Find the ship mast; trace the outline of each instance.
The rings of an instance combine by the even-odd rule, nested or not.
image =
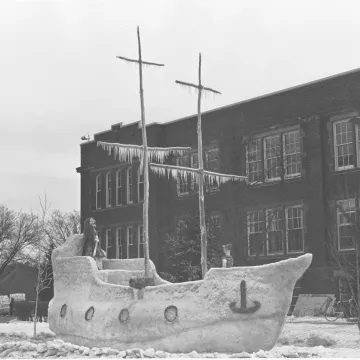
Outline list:
[[[128,145],[103,142],[99,141],[97,144],[110,152],[114,150],[115,157],[119,155],[119,160],[124,161],[129,160],[131,163],[134,156],[140,157],[140,168],[141,172],[144,176],[144,192],[143,215],[143,228],[144,250],[144,256],[145,278],[149,277],[149,222],[148,218],[149,204],[149,158],[162,162],[164,161],[165,157],[172,153],[181,155],[190,148],[185,147],[161,148],[148,147],[145,120],[144,90],[143,89],[143,65],[162,67],[164,64],[149,62],[142,60],[141,44],[139,27],[137,27],[138,53],[138,59],[132,59],[121,56],[116,57],[130,63],[136,63],[139,67],[139,78],[140,98],[141,114],[142,146],[134,145]]]
[[[199,166],[198,170],[199,182],[199,210],[200,220],[201,242],[201,259],[202,277],[204,277],[207,272],[207,236],[205,216],[204,191],[204,176],[203,153],[202,135],[201,112],[201,100],[203,92],[211,92],[215,94],[222,94],[215,90],[210,88],[206,88],[202,85],[201,76],[201,53],[199,53],[198,78],[198,85],[193,84],[180,81],[176,81],[179,85],[190,87],[197,89],[198,94],[197,111],[197,127],[198,149],[198,162]]]
[[[175,176],[180,174],[186,178],[189,175],[197,181],[199,186],[199,209],[200,219],[201,241],[201,260],[202,278],[204,278],[207,272],[207,236],[205,216],[204,191],[204,183],[206,179],[210,182],[217,182],[219,185],[228,181],[238,181],[247,180],[247,178],[243,176],[220,174],[204,170],[203,154],[202,133],[201,110],[201,105],[202,93],[209,92],[216,94],[222,94],[218,91],[202,85],[201,72],[201,53],[199,54],[198,77],[198,85],[176,80],[176,83],[186,87],[195,88],[198,96],[197,109],[197,119],[198,155],[198,169],[166,165],[150,164],[150,168],[155,172],[161,175],[165,175],[166,171],[173,174]]]
[[[141,44],[139,27],[137,27],[138,49],[138,60],[131,59],[120,56],[116,57],[120,59],[128,62],[137,63],[139,66],[139,80],[140,94],[141,116],[142,135],[143,149],[143,167],[142,172],[144,176],[144,193],[143,216],[143,227],[144,249],[145,273],[145,277],[148,277],[149,271],[149,231],[148,220],[149,198],[149,182],[148,159],[148,151],[146,130],[145,121],[145,110],[144,99],[143,80],[143,76],[142,72],[144,63],[148,66],[164,66],[164,64],[154,63],[147,62],[142,60]]]

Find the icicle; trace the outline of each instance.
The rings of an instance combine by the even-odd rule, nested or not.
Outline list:
[[[170,175],[170,173],[173,178],[179,177],[177,176],[186,177],[193,174],[197,175],[198,173],[198,169],[189,168],[177,166],[165,165],[150,163],[150,167],[152,171],[159,175],[164,176],[165,176],[167,171],[169,179]]]
[[[143,145],[137,145],[127,144],[111,143],[98,141],[97,145],[108,151],[109,155],[111,155],[111,150],[114,149],[114,157],[119,159],[119,161],[124,162],[128,162],[132,163],[133,158],[135,157],[139,158],[141,167],[143,162]],[[178,155],[182,156],[185,152],[191,149],[187,147],[161,148],[156,147],[148,147],[148,160],[150,161],[154,160],[163,163],[167,157],[171,154]]]
[[[217,183],[219,185],[223,184],[229,181],[247,181],[247,178],[243,176],[231,175],[216,173],[204,170],[204,174],[210,185],[213,185]]]

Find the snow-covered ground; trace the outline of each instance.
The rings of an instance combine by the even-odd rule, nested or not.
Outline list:
[[[290,317],[287,321],[276,345],[270,352],[259,352],[256,357],[345,357],[360,358],[360,337],[357,325],[349,323],[343,320],[338,320],[334,323],[330,323],[322,318],[311,318],[307,317],[301,318],[296,318]],[[33,336],[33,323],[14,321],[12,323],[6,324],[0,324],[0,344],[9,341],[9,336],[20,334],[29,336]],[[37,323],[37,333],[42,332],[52,336],[47,323]],[[216,354],[215,357],[224,356],[230,357],[232,354]],[[201,354],[201,356],[206,356],[206,354]],[[180,357],[175,355],[173,357]]]

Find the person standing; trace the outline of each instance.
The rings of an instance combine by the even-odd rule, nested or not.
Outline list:
[[[14,298],[11,297],[9,307],[10,316],[13,316],[14,304]]]

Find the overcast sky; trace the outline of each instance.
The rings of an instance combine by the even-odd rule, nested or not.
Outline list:
[[[53,207],[66,211],[80,208],[80,176],[74,169],[80,165],[80,136],[107,130],[113,123],[128,123],[140,120],[137,68],[116,59],[117,54],[137,58],[136,25],[140,25],[144,60],[165,63],[165,68],[145,68],[145,103],[148,123],[168,121],[196,113],[196,96],[175,85],[174,80],[196,81],[197,53],[203,53],[203,84],[221,91],[223,95],[216,97],[209,96],[203,103],[203,109],[207,110],[360,67],[359,22],[360,1],[308,1],[200,0],[92,1],[62,0],[32,1],[0,0],[0,152],[1,160],[0,203],[17,210],[21,208],[27,211],[38,206],[38,197],[46,191]]]

